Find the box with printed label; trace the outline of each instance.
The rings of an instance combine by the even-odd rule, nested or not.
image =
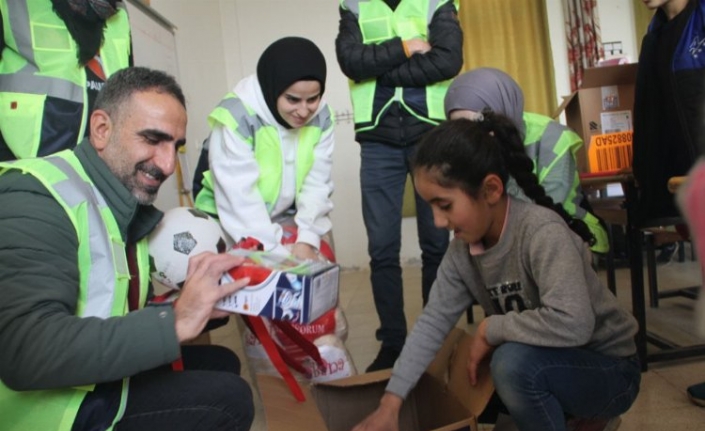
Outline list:
[[[250,278],[249,285],[236,293],[220,300],[216,305],[218,309],[236,313],[265,317],[270,319],[281,320],[304,324],[312,321],[337,305],[339,286],[339,265],[322,261],[302,261],[265,252],[235,249],[227,253],[245,257],[245,263],[232,269],[222,277],[221,283],[225,283],[246,277]]]
[[[580,88],[565,99],[553,117],[556,118],[565,111],[566,124],[582,138],[584,145],[577,155],[579,173],[600,173],[616,171],[630,167],[632,162],[633,108],[634,102],[634,87],[636,78],[637,64],[625,64],[623,65],[599,67],[585,69]]]

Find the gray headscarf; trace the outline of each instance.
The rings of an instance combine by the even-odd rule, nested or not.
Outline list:
[[[446,117],[454,110],[468,110],[479,112],[486,108],[490,108],[494,112],[502,114],[512,120],[522,136],[525,136],[525,128],[523,119],[524,99],[522,90],[513,78],[501,70],[493,68],[478,68],[465,73],[455,78],[448,89],[444,102]]]

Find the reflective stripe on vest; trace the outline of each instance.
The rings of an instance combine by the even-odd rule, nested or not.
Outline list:
[[[428,27],[437,9],[451,0],[401,1],[394,11],[382,0],[341,0],[341,6],[356,15],[364,44],[377,44],[396,37],[406,40],[414,38],[428,39]],[[406,103],[403,88],[397,88],[393,96],[375,113],[376,78],[372,78],[358,82],[348,79],[351,95],[356,132],[374,129],[378,124],[382,114],[395,101],[400,103],[410,113],[420,120],[435,125],[445,118],[444,105],[444,98],[451,80],[435,83],[425,88],[426,108],[428,114],[417,112]]]
[[[82,110],[82,121],[76,144],[82,139],[87,126],[88,108],[86,104],[86,75],[85,68],[77,64],[77,47],[64,23],[54,12],[50,1],[0,0],[3,23],[5,45],[0,62],[0,129],[7,144],[18,158],[34,157],[38,153],[43,123],[44,104],[47,97],[57,98],[78,104],[78,108]],[[101,63],[106,77],[129,65],[130,45],[129,21],[123,2],[117,2],[118,12],[107,20],[103,33],[105,41],[100,50]]]
[[[94,185],[81,179],[78,173],[62,157],[50,157],[46,159],[66,175],[66,179],[54,184],[54,189],[68,208],[74,208],[87,201],[86,222],[89,235],[89,248],[78,249],[89,254],[79,256],[79,267],[84,268],[84,262],[90,264],[90,270],[86,278],[81,280],[81,294],[77,310],[77,314],[83,317],[97,317],[106,318],[112,316],[125,314],[124,305],[114,299],[127,296],[125,280],[129,282],[129,271],[125,254],[125,245],[119,235],[119,231],[109,234],[101,214],[109,210],[102,195],[96,190]],[[111,230],[117,230],[117,226],[113,218],[107,222],[114,225]],[[94,253],[98,250],[111,250],[111,254]],[[76,219],[75,228],[79,229],[79,223]],[[116,277],[120,279],[120,284],[117,284]]]
[[[560,158],[560,156],[570,153],[572,157],[582,147],[583,143],[579,136],[567,127],[548,117],[538,114],[525,112],[523,116],[526,129],[526,134],[524,142],[526,154],[534,161],[534,173],[541,185],[552,171],[574,171],[572,183],[563,185],[565,188],[561,194],[567,195],[562,205],[568,214],[585,222],[595,237],[596,243],[591,247],[592,251],[603,253],[608,251],[609,243],[606,230],[595,216],[583,208],[581,204],[584,197],[580,187],[580,183],[577,168],[574,163],[570,166],[563,166],[565,158]]]
[[[72,151],[64,151],[46,159],[30,159],[0,164],[3,174],[13,168],[31,174],[41,182],[63,208],[75,228],[78,241],[77,259],[80,271],[80,284],[76,315],[83,318],[94,317],[105,319],[126,314],[129,277],[125,247],[116,221],[105,201],[85,172]],[[0,416],[10,428],[19,430],[30,429],[69,431],[84,397],[94,386],[52,390],[15,392],[0,383]],[[140,276],[140,306],[145,305],[149,283],[149,262],[147,240],[143,239],[137,243],[138,268]],[[126,403],[128,379],[124,379],[121,402],[115,421],[122,417]]]
[[[257,186],[270,215],[278,199],[281,188],[283,173],[283,165],[281,143],[277,126],[267,125],[239,98],[231,92],[220,103],[209,116],[209,126],[222,125],[236,134],[252,148],[260,171]],[[300,192],[304,180],[314,163],[314,149],[319,142],[324,131],[333,127],[333,116],[330,107],[320,112],[307,124],[298,130],[296,157],[296,195]],[[211,214],[218,215],[213,190],[213,179],[210,171],[204,172],[203,187],[196,198],[195,207]],[[208,149],[211,142],[206,142],[203,147]]]

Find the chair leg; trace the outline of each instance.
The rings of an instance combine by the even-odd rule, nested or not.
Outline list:
[[[607,224],[607,231],[608,237],[609,247],[608,251],[606,255],[606,261],[607,283],[608,288],[612,293],[616,295],[616,274],[614,258],[614,253],[613,230],[612,232],[613,227],[611,224]]]
[[[685,256],[684,241],[678,241],[678,251],[677,249],[678,257],[678,262],[682,263],[685,262]]]
[[[657,308],[659,299],[658,292],[655,252],[655,238],[653,234],[647,232],[644,236],[646,240],[647,270],[648,283],[650,303],[650,308]]]

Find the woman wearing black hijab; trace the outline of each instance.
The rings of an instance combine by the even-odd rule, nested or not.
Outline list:
[[[271,44],[260,57],[256,73],[241,80],[210,114],[211,133],[205,144],[196,174],[195,190],[203,186],[196,196],[196,207],[219,217],[223,230],[235,241],[249,237],[259,240],[265,250],[284,255],[292,254],[301,259],[318,259],[322,244],[321,239],[331,232],[330,212],[333,206],[330,199],[333,189],[331,177],[332,157],[334,143],[332,111],[322,97],[325,88],[326,64],[323,55],[312,41],[298,37],[286,37]],[[208,158],[208,171],[201,175],[205,153]]]

